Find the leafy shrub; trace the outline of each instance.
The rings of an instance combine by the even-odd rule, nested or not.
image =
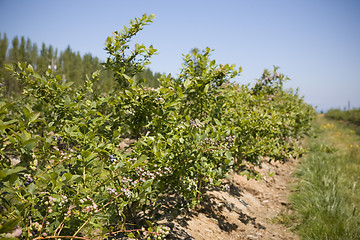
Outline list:
[[[242,71],[233,65],[220,65],[210,59],[211,51],[208,47],[204,52],[194,51],[184,57],[184,66],[177,79],[164,75],[159,79],[160,85],[157,89],[144,87],[135,77],[149,62],[156,49],[139,44],[130,52],[128,42],[155,17],[144,15],[131,21],[130,26],[106,39],[106,47],[109,57],[104,65],[105,69],[113,71],[118,87],[111,92],[99,94],[93,91],[93,85],[98,79],[99,71],[95,73],[85,81],[81,88],[74,87],[49,71],[43,76],[37,75],[31,66],[21,63],[8,67],[24,86],[23,95],[16,102],[0,102],[1,202],[1,220],[0,233],[2,237],[16,237],[40,239],[70,236],[90,239],[121,236],[143,238],[148,237],[159,238],[165,234],[168,228],[153,225],[151,213],[158,201],[175,192],[183,197],[188,207],[200,202],[203,192],[211,186],[219,185],[228,172],[246,162],[260,164],[264,156],[269,160],[282,160],[302,153],[296,142],[308,132],[314,112],[297,94],[283,90],[281,83],[287,79],[274,68],[273,72],[266,70],[254,87],[240,86],[230,81]],[[147,224],[148,228],[141,228]]]
[[[342,111],[338,109],[331,109],[324,115],[328,118],[337,120],[341,120],[349,122],[354,124],[360,126],[360,108],[356,108],[358,109],[346,110],[348,111]]]

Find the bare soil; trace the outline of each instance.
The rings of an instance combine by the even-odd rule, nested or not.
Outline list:
[[[246,176],[235,174],[225,182],[230,186],[230,190],[226,191],[218,190],[211,190],[206,193],[202,202],[197,208],[189,212],[164,218],[160,223],[170,226],[171,230],[167,239],[187,239],[206,240],[210,239],[214,240],[219,239],[233,240],[238,239],[300,239],[297,235],[289,230],[286,226],[279,221],[285,213],[289,211],[289,204],[288,199],[290,192],[290,186],[292,179],[291,175],[296,168],[298,160],[290,160],[285,163],[275,162],[277,163],[263,163],[261,168],[254,168],[264,177],[260,180],[250,179],[249,181]]]

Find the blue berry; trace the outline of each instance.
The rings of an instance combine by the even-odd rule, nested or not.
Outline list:
[[[115,159],[114,155],[109,155],[110,159],[110,162],[113,163],[114,163],[116,159]]]

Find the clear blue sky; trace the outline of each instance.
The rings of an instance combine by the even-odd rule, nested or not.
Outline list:
[[[128,25],[131,18],[140,17],[144,13],[157,15],[154,23],[146,27],[134,40],[139,43],[153,44],[160,54],[153,58],[150,68],[154,71],[176,75],[181,67],[182,56],[195,47],[202,49],[208,46],[215,50],[212,56],[218,63],[228,63],[243,67],[243,73],[235,80],[240,83],[251,83],[260,76],[265,68],[272,69],[273,65],[280,66],[280,71],[292,79],[286,86],[300,89],[300,93],[305,96],[305,101],[323,111],[331,107],[345,107],[350,99],[351,107],[360,107],[360,0],[352,0],[225,0],[221,1],[203,0],[152,0],[105,0],[101,1],[85,0],[63,0],[59,1],[41,0],[0,0],[0,33],[6,33],[10,41],[15,35],[28,37],[40,47],[42,42],[49,44],[63,52],[68,44],[74,50],[84,54],[89,52],[94,56],[105,59],[107,53],[103,50],[105,40],[113,31],[122,29],[124,25]]]

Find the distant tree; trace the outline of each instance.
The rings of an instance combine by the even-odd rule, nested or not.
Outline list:
[[[11,75],[7,74],[5,78],[5,79],[4,83],[6,87],[6,91],[5,94],[9,96],[10,95],[13,93],[19,93],[21,90],[20,84],[19,83],[16,78],[15,78]],[[20,57],[20,52],[19,47],[20,49],[19,43],[19,39],[16,35],[12,41],[12,48],[9,49],[9,53],[8,62],[11,63],[16,63],[19,61]]]
[[[8,40],[6,34],[6,32],[2,38],[0,33],[0,85],[1,83],[0,92],[0,97],[2,94],[6,94],[7,90],[8,83],[7,80],[9,76],[8,72],[4,69],[4,66],[6,62],[8,46]]]
[[[81,85],[83,82],[85,78],[84,72],[83,69],[82,59],[80,54],[81,53],[77,52],[73,60],[73,66],[71,74],[71,81],[75,82],[77,85]]]
[[[1,34],[0,32],[0,67],[3,67],[6,61],[8,46],[8,41],[6,33],[4,35],[2,39]]]
[[[159,73],[153,73],[150,68],[146,68],[145,70],[139,73],[135,76],[135,79],[138,81],[144,80],[143,86],[144,84],[144,86],[156,88],[159,87],[160,83],[158,80],[161,76],[161,74]]]
[[[91,54],[88,53],[83,56],[83,71],[84,75],[90,75],[92,71],[93,67],[92,64],[93,66],[92,60],[93,62]]]
[[[21,87],[19,83],[3,66],[7,63],[13,64],[19,62],[26,62],[32,65],[36,72],[43,75],[49,68],[53,70],[53,74],[60,74],[64,82],[74,82],[76,86],[82,85],[86,77],[87,76],[91,77],[92,73],[100,69],[99,81],[95,82],[95,90],[103,93],[114,89],[115,84],[114,75],[110,70],[105,70],[102,63],[97,57],[93,57],[90,53],[81,56],[79,52],[73,51],[69,46],[58,54],[58,50],[51,45],[41,44],[40,50],[35,42],[33,44],[29,38],[25,39],[25,37],[14,37],[11,43],[12,45],[10,49],[8,49],[9,40],[7,38],[6,34],[0,35],[0,83],[4,86],[0,89],[7,95],[18,95],[21,91]],[[144,80],[143,86],[146,86],[155,88],[159,86],[160,73],[154,73],[148,68],[142,72],[138,72],[134,79],[139,81]]]
[[[47,49],[45,43],[42,43],[42,47],[41,48],[39,57],[37,63],[37,69],[36,69],[38,73],[43,74],[45,73],[48,67],[49,63],[47,57]]]
[[[30,58],[29,62],[33,65],[34,65],[35,70],[36,69],[38,62],[38,58],[39,56],[38,51],[38,47],[36,43],[33,43],[31,47],[31,50],[29,49],[30,50],[29,55],[29,60]]]
[[[25,49],[25,58],[28,63],[33,64],[32,57],[31,59],[32,45],[31,40],[29,38],[26,40]]]
[[[17,62],[25,62],[27,60],[26,51],[26,44],[24,36],[23,37],[22,35],[21,40],[18,53],[18,57]]]
[[[9,51],[9,61],[10,63],[14,63],[18,62],[19,58],[19,40],[17,36],[12,40],[12,47]]]
[[[61,73],[64,81],[69,81],[71,80],[70,77],[73,66],[74,53],[72,51],[69,44],[65,50],[66,51],[61,52],[60,55],[59,60],[59,64],[61,69]]]

